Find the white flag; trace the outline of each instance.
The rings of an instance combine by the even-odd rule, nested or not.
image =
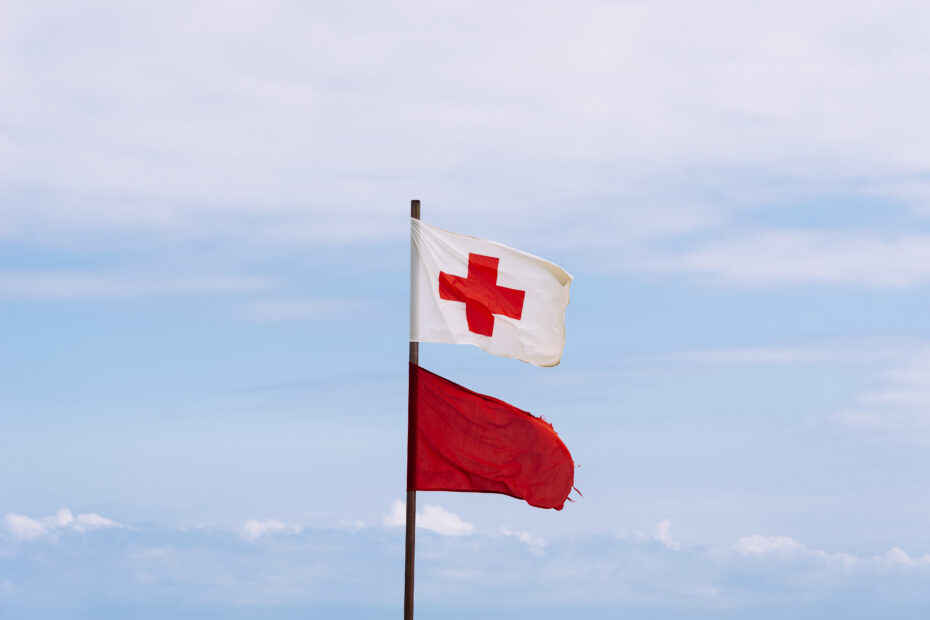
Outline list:
[[[564,345],[564,317],[569,298],[571,276],[558,266],[535,256],[492,242],[439,229],[411,218],[411,341],[473,344],[492,354],[521,360],[539,366],[554,366],[559,363]]]

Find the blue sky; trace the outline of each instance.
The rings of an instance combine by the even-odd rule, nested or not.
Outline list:
[[[417,617],[565,618],[923,617],[930,603],[930,323],[930,184],[927,7],[912,2],[681,2],[471,3],[455,7],[423,2],[11,3],[0,11],[0,618],[379,618],[401,613],[407,336],[409,199],[421,198],[426,222],[501,242],[557,262],[574,275],[563,364],[544,370],[461,346],[421,345],[424,367],[550,419],[574,455],[582,498],[560,512],[537,510],[504,496],[422,493],[418,548]]]

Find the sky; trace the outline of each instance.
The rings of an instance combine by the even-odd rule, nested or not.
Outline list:
[[[930,47],[927,3],[893,1],[515,2],[5,2],[0,16],[0,618],[378,618],[399,616],[402,610],[410,199],[421,199],[424,222],[499,242],[552,260],[574,275],[562,364],[543,369],[457,345],[421,344],[423,367],[548,419],[574,455],[578,496],[561,511],[539,510],[506,496],[445,493],[418,494],[417,618],[924,618],[930,602],[930,187]]]

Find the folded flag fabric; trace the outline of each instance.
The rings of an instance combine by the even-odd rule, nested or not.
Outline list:
[[[408,490],[429,491],[455,491],[500,493],[524,500],[532,506],[561,510],[573,487],[574,464],[569,451],[548,422],[493,397],[476,393],[411,363],[409,370],[410,392],[408,433],[416,440],[409,442],[408,467]]]
[[[560,361],[565,339],[564,317],[569,300],[570,275],[557,265],[527,253],[493,242],[447,231],[428,225],[417,219],[411,219],[411,341],[470,344],[475,345],[494,355],[517,359],[539,366],[556,366]]]

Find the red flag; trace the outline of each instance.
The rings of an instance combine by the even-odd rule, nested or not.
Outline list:
[[[574,466],[571,454],[548,422],[493,397],[476,393],[411,363],[410,372],[409,433],[415,433],[416,440],[408,442],[408,490],[485,492],[506,494],[526,501],[532,506],[561,510],[573,487]]]

